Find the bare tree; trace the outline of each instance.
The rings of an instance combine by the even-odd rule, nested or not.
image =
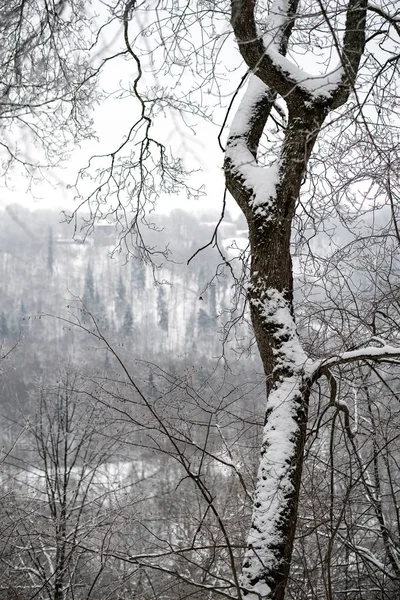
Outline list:
[[[227,144],[225,167],[227,186],[247,218],[251,250],[250,284],[248,296],[253,325],[266,376],[268,397],[264,435],[252,523],[242,581],[249,593],[259,597],[284,598],[295,528],[302,468],[310,390],[313,381],[326,374],[330,381],[330,367],[341,362],[345,356],[323,362],[310,377],[307,362],[307,356],[299,340],[294,318],[291,242],[294,216],[312,151],[327,119],[348,101],[350,94],[356,92],[356,112],[363,96],[357,82],[363,77],[362,56],[368,56],[367,1],[351,1],[341,8],[341,33],[335,25],[329,12],[335,8],[314,4],[315,15],[331,37],[338,64],[328,61],[324,76],[313,76],[300,69],[286,56],[292,31],[302,19],[297,2],[273,2],[268,19],[256,12],[254,2],[232,2],[232,24],[240,51],[251,72],[249,83],[233,122]],[[281,146],[268,167],[258,162],[261,136],[278,98],[284,99],[286,107]],[[364,357],[384,356],[385,349],[362,350],[344,359],[351,361]],[[257,13],[263,25],[256,21]]]
[[[135,494],[127,494],[132,490],[134,479],[122,479],[117,467],[124,435],[123,428],[107,416],[107,411],[92,397],[90,383],[71,371],[59,373],[58,383],[41,385],[31,406],[32,414],[25,429],[24,436],[8,455],[1,476],[2,486],[6,493],[1,502],[2,525],[1,552],[2,575],[0,581],[2,595],[9,591],[10,597],[37,598],[45,600],[65,600],[71,598],[89,598],[101,588],[104,594],[113,594],[124,582],[108,563],[104,552],[121,525],[118,515],[134,502]]]
[[[151,14],[133,1],[112,5],[112,10],[122,25],[126,57],[133,60],[137,73],[129,89],[138,102],[139,112],[121,145],[109,154],[107,167],[101,161],[95,188],[88,200],[94,218],[113,213],[124,228],[125,240],[132,235],[142,255],[151,256],[139,229],[140,219],[145,219],[145,204],[157,197],[161,190],[174,193],[185,185],[182,160],[169,158],[164,145],[153,138],[155,115],[169,108],[181,114],[202,113],[191,92],[179,97],[159,87],[142,92],[144,55],[163,56],[158,72],[194,74],[200,62],[200,95],[209,84],[211,91],[219,87],[218,68],[209,48],[216,48],[218,57],[224,33],[221,29],[229,9],[232,29],[248,73],[246,91],[238,92],[236,113],[231,124],[226,145],[224,168],[227,188],[247,218],[251,256],[247,296],[254,332],[264,369],[267,392],[264,433],[251,524],[241,579],[237,576],[234,557],[230,560],[236,592],[256,599],[283,600],[287,584],[295,533],[307,431],[309,401],[313,384],[324,377],[329,387],[329,405],[342,413],[344,427],[351,438],[350,411],[338,399],[336,375],[342,365],[388,361],[399,355],[399,348],[363,329],[334,348],[328,346],[323,358],[305,350],[296,328],[292,255],[292,240],[307,247],[307,226],[313,223],[313,234],[322,232],[334,213],[355,237],[361,217],[383,202],[391,208],[391,229],[398,236],[395,205],[398,159],[398,134],[393,129],[388,143],[384,139],[390,113],[399,116],[396,104],[399,51],[399,16],[394,1],[370,6],[366,0],[316,2],[233,0],[229,8],[206,3],[200,8],[166,2],[155,4],[155,20],[143,23],[138,15]],[[192,43],[192,30],[204,36],[198,45]],[[141,45],[141,39],[153,36],[153,48]],[[312,74],[303,68],[306,60],[314,64]],[[318,154],[327,150],[336,162]],[[179,449],[172,438],[168,438],[179,456]]]
[[[125,431],[123,452],[125,460],[132,461],[141,477],[129,491],[126,510],[119,502],[118,518],[110,524],[110,539],[100,547],[91,547],[85,540],[78,545],[101,557],[118,571],[126,566],[126,581],[131,577],[127,595],[134,590],[145,599],[161,594],[184,597],[188,594],[201,597],[204,593],[229,598],[240,596],[239,576],[244,534],[250,518],[251,492],[254,482],[254,444],[250,443],[251,437],[259,432],[259,423],[247,403],[263,383],[251,381],[233,386],[224,381],[204,380],[198,391],[193,385],[190,372],[178,376],[143,361],[132,364],[130,355],[112,345],[88,310],[71,306],[69,318],[59,318],[63,324],[86,334],[96,343],[97,351],[106,350],[113,361],[112,372],[92,374],[90,397],[105,409]],[[152,384],[146,393],[143,372],[151,368]]]
[[[348,365],[341,370],[341,404],[330,405],[328,386],[321,386],[319,401],[310,403],[310,426],[299,512],[299,524],[287,594],[289,598],[394,598],[399,587],[398,513],[396,506],[400,493],[400,484],[396,464],[398,460],[398,379],[397,366],[373,367],[366,365],[356,369]],[[354,420],[351,431],[346,424],[346,406],[352,409]]]
[[[1,14],[0,37],[2,48],[0,63],[0,139],[2,175],[5,184],[9,181],[11,169],[19,166],[24,176],[30,178],[35,174],[45,176],[45,168],[57,166],[68,157],[68,152],[75,143],[92,135],[92,131],[88,109],[97,95],[94,86],[97,69],[90,64],[88,55],[91,33],[90,23],[92,16],[80,1],[27,1],[13,0],[1,3]]]

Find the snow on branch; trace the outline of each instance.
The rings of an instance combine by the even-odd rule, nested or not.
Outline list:
[[[230,135],[227,143],[226,158],[230,163],[230,167],[235,176],[241,180],[242,185],[253,194],[249,205],[256,211],[260,209],[261,205],[273,204],[276,193],[276,187],[279,181],[279,160],[275,162],[270,168],[259,166],[249,147],[249,137],[253,121],[257,116],[258,107],[265,101],[269,102],[270,91],[264,83],[255,75],[250,75],[248,86],[233,120],[230,131]]]
[[[280,70],[285,77],[291,82],[292,90],[301,90],[314,99],[322,100],[331,98],[338,88],[343,79],[344,73],[342,65],[340,63],[329,73],[323,76],[313,76],[297,66],[292,62],[277,51],[272,47],[266,47],[266,52],[270,58],[275,68]]]
[[[254,499],[252,521],[248,541],[248,547],[243,564],[242,585],[247,589],[251,589],[252,593],[246,596],[250,600],[272,597],[275,584],[275,573],[284,569],[285,557],[286,532],[293,522],[293,509],[297,492],[297,481],[295,477],[296,462],[301,442],[302,424],[304,420],[303,377],[306,356],[299,341],[294,320],[289,303],[282,292],[269,286],[265,291],[258,289],[256,296],[251,297],[251,305],[263,321],[265,328],[269,330],[273,346],[273,360],[275,365],[272,371],[272,376],[275,380],[269,391],[257,481]]]
[[[368,6],[368,10],[377,14],[385,20],[389,22],[394,28],[398,36],[400,36],[400,17],[392,16],[387,12],[380,7],[369,1]]]
[[[239,47],[241,54],[249,68],[255,73],[269,86],[283,96],[287,96],[292,91],[297,83],[275,66],[266,50],[264,36],[270,48],[282,53],[281,45],[284,35],[285,29],[290,26],[297,9],[298,0],[275,0],[264,25],[264,33],[258,30],[255,20],[255,0],[232,0],[231,22]]]
[[[302,378],[298,374],[283,379],[278,388],[270,393],[268,408],[268,416],[264,431],[253,509],[252,522],[248,542],[248,548],[244,559],[241,583],[243,587],[253,592],[245,597],[251,600],[270,597],[273,582],[273,572],[282,568],[282,549],[285,543],[284,527],[292,520],[291,505],[296,492],[293,477],[296,452],[299,439],[298,408],[302,394],[301,390]]]
[[[288,0],[274,0],[272,4],[264,27],[266,32],[263,36],[264,43],[267,47],[271,47],[282,54],[282,43],[284,39],[286,27],[291,20],[291,15],[294,14],[297,9],[298,2],[288,2]]]
[[[350,541],[342,536],[340,536],[343,542],[354,552],[360,555],[363,560],[364,560],[378,569],[385,575],[391,579],[395,580],[396,576],[393,572],[389,570],[385,564],[369,549],[365,547],[351,543]]]
[[[257,298],[251,298],[251,305],[257,309],[265,325],[270,331],[273,339],[275,362],[274,372],[302,374],[307,358],[299,339],[294,319],[288,301],[283,293],[272,287],[267,287],[267,289],[259,291]],[[262,288],[262,283],[259,283],[259,288]]]
[[[341,106],[347,99],[354,85],[365,43],[365,26],[367,7],[367,0],[349,0],[346,12],[346,22],[343,42],[340,48],[338,40],[334,39],[340,58],[339,64],[330,72],[323,76],[313,76],[298,67],[283,55],[282,46],[286,30],[293,26],[298,4],[298,0],[275,0],[261,31],[257,28],[255,20],[255,0],[233,0],[231,21],[241,54],[249,68],[261,78],[263,82],[283,97],[290,103],[291,97],[300,95],[309,102],[327,102],[333,109]]]
[[[326,359],[313,362],[307,369],[309,378],[315,381],[319,376],[323,374],[324,370],[347,363],[359,361],[368,361],[383,362],[395,358],[400,358],[400,347],[396,347],[382,343],[380,340],[373,340],[383,344],[380,346],[366,346],[355,350],[344,352]]]

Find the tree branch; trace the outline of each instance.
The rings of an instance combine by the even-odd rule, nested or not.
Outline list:
[[[311,384],[317,380],[324,374],[325,370],[344,364],[359,361],[365,361],[384,362],[394,357],[400,357],[400,347],[396,347],[387,345],[382,345],[381,347],[369,346],[337,355],[312,364],[307,370]]]

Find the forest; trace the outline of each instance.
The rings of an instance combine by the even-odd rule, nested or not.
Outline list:
[[[0,4],[0,183],[2,194],[0,229],[0,433],[0,600],[183,600],[187,598],[243,600],[400,600],[399,334],[400,160],[399,111],[400,15],[397,0],[223,0],[153,0],[10,0]],[[64,201],[63,212],[46,206]]]
[[[139,260],[127,260],[114,249],[118,238],[114,226],[100,224],[86,241],[73,239],[73,232],[54,210],[27,210],[15,204],[4,211],[0,228],[2,296],[1,327],[2,347],[1,382],[2,447],[1,478],[1,597],[6,599],[135,598],[235,595],[234,570],[240,567],[257,473],[257,457],[262,435],[264,383],[262,365],[252,343],[250,323],[232,324],[234,278],[230,270],[209,250],[200,253],[189,267],[184,260],[211,236],[219,214],[208,212],[197,219],[181,210],[157,217],[158,230],[151,233],[149,243],[161,249],[171,240],[169,254],[156,271]],[[397,598],[399,582],[398,561],[400,475],[398,450],[400,433],[398,368],[394,363],[384,367],[344,365],[340,370],[339,400],[332,400],[329,389],[321,385],[312,402],[296,537],[287,598]],[[369,297],[371,282],[387,275],[387,246],[380,263],[385,269],[371,271],[370,248],[364,249],[365,259],[352,268],[353,292],[361,298],[357,307],[326,317],[325,307],[335,291],[333,284],[323,293],[297,276],[298,328],[315,359],[342,347],[343,318],[349,330],[362,330],[369,319],[397,340],[395,289],[382,296],[374,314],[363,313],[363,297]],[[246,236],[241,217],[236,222],[227,220],[220,241],[228,256],[240,255],[236,241]]]
[[[86,241],[73,239],[73,230],[52,210],[27,211],[17,204],[6,208],[0,228],[2,293],[1,299],[2,379],[1,553],[2,571],[0,582],[1,598],[131,598],[137,595],[191,594],[191,575],[185,574],[189,565],[205,590],[222,578],[217,587],[229,591],[228,549],[240,556],[241,519],[248,517],[256,448],[261,424],[258,413],[263,387],[262,369],[253,351],[244,348],[236,358],[223,336],[224,314],[229,314],[232,282],[212,252],[201,253],[190,269],[183,260],[212,234],[218,214],[209,212],[197,219],[181,210],[157,217],[158,230],[151,235],[161,249],[172,239],[167,257],[154,274],[153,268],[113,253],[118,238],[114,226],[100,225]],[[224,225],[226,247],[234,246],[233,237],[243,236],[242,219]],[[209,501],[223,479],[217,505],[210,510]],[[203,478],[204,489],[193,486],[194,472]],[[219,280],[209,284],[217,272]]]

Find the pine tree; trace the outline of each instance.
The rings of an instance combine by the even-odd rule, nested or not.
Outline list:
[[[168,311],[165,298],[165,290],[161,285],[158,290],[157,304],[158,316],[158,323],[160,327],[163,331],[168,332],[169,326],[169,320]]]
[[[148,383],[148,388],[150,391],[154,391],[155,388],[154,375],[152,371],[149,372]]]
[[[85,276],[84,286],[83,301],[85,305],[89,308],[93,308],[93,305],[95,301],[95,291],[93,273],[91,266],[88,264]]]
[[[140,261],[134,261],[132,264],[132,279],[134,287],[137,291],[143,291],[146,286],[146,267],[144,263]]]
[[[198,314],[197,321],[199,338],[206,340],[210,338],[213,334],[212,320],[207,312],[204,308],[200,308]]]
[[[212,285],[210,289],[210,297],[209,302],[210,312],[211,318],[216,317],[218,313],[217,312],[217,305],[216,290],[216,286]]]
[[[134,321],[131,308],[127,306],[124,316],[121,328],[121,333],[125,336],[129,336],[133,334],[134,328]]]
[[[4,339],[8,337],[10,332],[9,331],[8,323],[5,314],[3,310],[0,314],[0,339]]]
[[[123,309],[124,304],[125,306],[126,294],[126,289],[123,281],[121,275],[120,275],[118,280],[116,292],[116,307],[117,311],[121,314]]]
[[[94,308],[94,317],[99,327],[102,332],[106,331],[110,329],[110,323],[108,317],[106,308],[104,303],[101,299],[98,293],[96,295],[96,300]]]
[[[20,314],[17,323],[16,333],[19,332],[19,333],[23,332],[25,335],[28,331],[30,326],[30,316],[27,314],[28,310],[23,300],[21,301],[20,310]]]
[[[50,274],[52,274],[54,270],[54,251],[53,236],[52,227],[49,227],[48,236],[48,245],[47,264],[47,268]]]

